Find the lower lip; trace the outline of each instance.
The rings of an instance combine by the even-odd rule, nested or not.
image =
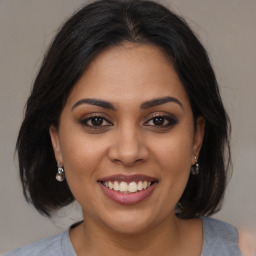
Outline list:
[[[100,182],[99,183],[99,184],[105,195],[107,196],[114,201],[120,204],[126,205],[130,205],[138,203],[144,200],[150,196],[156,186],[157,182],[153,183],[151,186],[146,189],[142,190],[138,192],[130,193],[124,193],[110,189],[105,186]]]

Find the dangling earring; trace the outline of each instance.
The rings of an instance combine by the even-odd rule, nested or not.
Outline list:
[[[198,160],[196,156],[197,155],[194,155],[195,163],[192,167],[191,165],[191,173],[194,175],[198,175],[200,171]]]
[[[56,180],[60,182],[61,182],[65,179],[65,175],[63,167],[58,166],[58,170],[56,176]]]

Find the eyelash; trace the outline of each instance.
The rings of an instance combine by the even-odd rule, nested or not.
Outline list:
[[[84,119],[80,120],[80,122],[82,125],[87,127],[91,129],[100,129],[104,127],[110,126],[114,125],[104,117],[100,115],[93,114],[92,116],[91,114],[91,116]],[[95,122],[97,118],[101,120],[104,124],[105,122],[108,124],[102,125],[102,124],[98,126],[97,125],[93,125],[92,123],[94,120]],[[91,124],[87,124],[90,122],[91,122]]]
[[[160,128],[166,128],[171,127],[177,124],[178,122],[177,118],[173,116],[170,116],[158,114],[154,114],[150,119],[145,122],[144,123],[145,126],[154,126]],[[110,126],[114,125],[104,117],[100,115],[95,115],[95,114],[84,119],[80,120],[80,122],[82,125],[87,127],[91,129],[101,129]],[[157,121],[157,119],[163,119],[159,121],[161,122],[162,121],[165,123],[158,125],[155,124],[151,125],[148,123],[152,122]],[[97,121],[97,117],[101,121],[100,125],[95,125],[91,122],[96,121]],[[107,123],[107,124],[103,124],[105,123]]]
[[[178,121],[176,117],[168,115],[154,114],[149,120],[144,123],[147,126],[157,126],[155,127],[159,126],[161,128],[166,128],[171,127],[178,123]],[[162,119],[162,122],[163,120],[165,124],[163,125],[159,124],[161,125],[148,125],[148,123],[152,121],[156,121],[158,119]]]

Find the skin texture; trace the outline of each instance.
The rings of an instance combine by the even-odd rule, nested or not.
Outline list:
[[[78,255],[153,255],[200,255],[202,244],[202,226],[200,219],[180,220],[175,215],[175,207],[185,188],[190,172],[191,165],[195,164],[194,154],[198,156],[202,144],[204,129],[204,122],[203,118],[198,118],[195,131],[192,111],[187,94],[172,64],[160,49],[152,45],[124,43],[123,45],[110,48],[95,57],[71,92],[61,114],[59,128],[51,127],[50,133],[57,162],[64,167],[67,181],[74,196],[80,204],[83,210],[84,222],[70,232],[70,238]],[[151,195],[141,202],[131,205],[122,205],[105,196],[97,180],[115,174],[131,175],[136,173],[153,177],[158,181]],[[165,97],[173,97],[181,103],[169,102],[144,109],[140,106],[147,101]],[[115,110],[80,102],[85,99],[91,98],[106,101],[112,104]],[[103,118],[97,123],[94,115]]]
[[[252,233],[247,231],[241,230],[239,233],[239,245],[241,250],[243,254],[243,256],[255,256],[256,254],[256,235]]]

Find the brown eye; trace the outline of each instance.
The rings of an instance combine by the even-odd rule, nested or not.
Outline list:
[[[95,118],[91,118],[91,124],[94,126],[101,126],[103,123],[104,119],[100,117],[93,117]]]
[[[92,116],[90,117],[80,121],[81,124],[87,127],[91,128],[98,129],[102,127],[110,126],[113,124],[111,123],[103,117],[99,116]]]
[[[160,116],[156,116],[148,120],[145,124],[147,126],[153,126],[161,128],[162,127],[169,127],[174,125],[178,123],[177,119],[173,117],[167,116],[162,116],[158,115]]]
[[[164,124],[165,120],[166,122],[165,118],[161,117],[156,117],[152,119],[153,124],[159,126],[165,125]]]

